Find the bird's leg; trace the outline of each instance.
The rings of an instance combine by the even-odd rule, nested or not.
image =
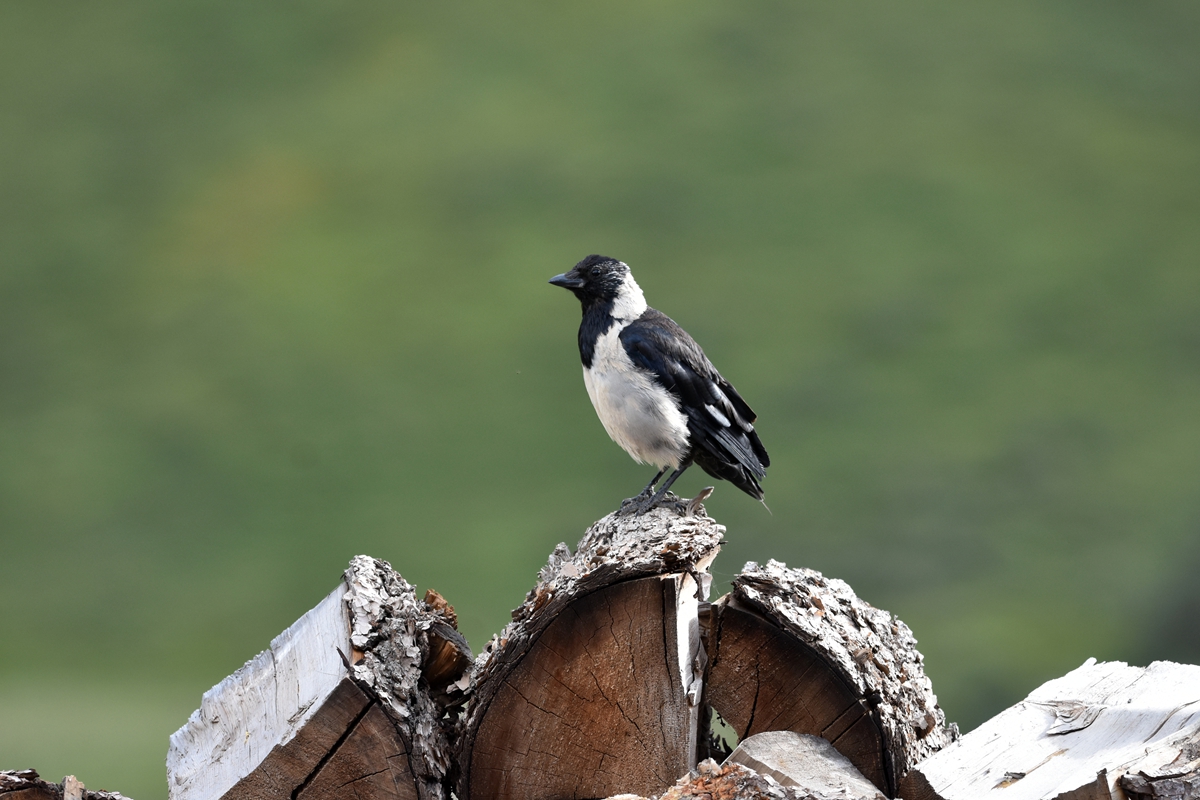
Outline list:
[[[621,509],[623,512],[630,513],[641,503],[645,502],[652,494],[655,486],[666,471],[667,467],[663,467],[654,477],[650,483],[635,497],[626,499],[621,503]]]
[[[635,513],[639,516],[658,506],[676,479],[693,463],[690,458],[683,461],[672,473],[654,495],[644,502],[636,504]]]
[[[664,467],[658,471],[658,472],[646,487],[639,493],[638,497],[644,496],[649,497],[653,492],[654,488],[668,468]]]

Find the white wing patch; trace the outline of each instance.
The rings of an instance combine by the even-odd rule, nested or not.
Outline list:
[[[731,422],[723,413],[714,406],[710,404],[706,404],[705,407],[706,411],[720,424],[725,427],[731,427]]]

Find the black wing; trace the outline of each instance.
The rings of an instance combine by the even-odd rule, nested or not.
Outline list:
[[[693,458],[709,475],[730,481],[758,500],[764,495],[758,482],[771,462],[753,426],[756,415],[734,388],[717,371],[694,340],[670,318],[655,309],[648,309],[642,316],[622,330],[619,336],[626,352],[635,365],[652,373],[664,387],[680,400],[681,408],[688,418]]]

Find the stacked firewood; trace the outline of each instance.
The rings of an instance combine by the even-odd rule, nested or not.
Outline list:
[[[1090,661],[961,739],[939,708],[910,630],[899,619],[860,600],[844,582],[773,561],[746,564],[724,596],[710,601],[710,567],[726,531],[697,505],[684,512],[661,508],[641,517],[610,515],[590,527],[574,550],[558,545],[511,622],[474,657],[458,630],[454,609],[433,590],[421,594],[385,561],[356,556],[333,592],[237,672],[207,692],[187,723],[172,736],[167,761],[170,800],[472,799],[643,798],[778,798],[782,800],[978,800],[1200,799],[1200,667],[1157,663],[1145,669]],[[42,782],[28,773],[0,773],[0,800],[119,799]]]

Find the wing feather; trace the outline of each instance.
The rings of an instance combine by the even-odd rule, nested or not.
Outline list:
[[[712,475],[729,480],[754,496],[762,498],[758,480],[764,477],[770,459],[753,426],[757,416],[730,383],[722,377],[693,339],[670,318],[654,309],[650,309],[620,332],[620,339],[631,360],[639,367],[653,374],[661,384],[679,400],[681,408],[687,417],[696,462]]]

